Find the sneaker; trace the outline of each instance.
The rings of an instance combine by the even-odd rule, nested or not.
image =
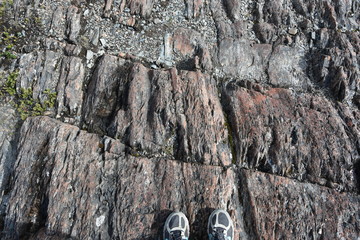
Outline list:
[[[208,231],[209,240],[233,240],[234,236],[234,232],[233,223],[231,219],[229,214],[226,211],[218,209],[218,210],[213,211],[210,216],[208,222],[208,227],[207,231]]]
[[[164,240],[188,240],[189,236],[189,223],[187,217],[181,212],[173,212],[175,213],[170,214],[166,220],[164,227],[163,236]]]

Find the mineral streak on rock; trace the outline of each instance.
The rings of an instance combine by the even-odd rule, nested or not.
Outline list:
[[[79,0],[23,1],[1,1],[0,10],[0,239],[160,239],[165,218],[175,209],[184,212],[189,218],[192,239],[207,239],[207,218],[213,209],[222,208],[229,212],[235,224],[235,239],[358,239],[360,230],[360,67],[360,4],[358,0],[283,0],[279,1],[219,0],[111,0],[101,1]],[[49,92],[56,94],[51,104],[48,96]],[[24,112],[32,116],[23,121]]]

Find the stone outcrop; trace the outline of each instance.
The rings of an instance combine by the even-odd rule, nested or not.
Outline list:
[[[166,217],[173,209],[183,211],[188,216],[194,237],[202,238],[206,233],[206,218],[214,208],[226,208],[235,220],[236,238],[247,239],[261,238],[272,239],[296,236],[308,238],[336,238],[355,239],[359,225],[357,212],[359,196],[353,194],[339,193],[332,189],[255,171],[183,162],[163,157],[150,158],[133,156],[127,147],[118,140],[85,132],[76,127],[45,117],[27,119],[21,129],[18,157],[15,163],[14,187],[9,198],[8,214],[5,221],[6,236],[17,233],[14,237],[34,239],[45,238],[49,239],[70,236],[81,239],[88,238],[153,239],[159,234]]]
[[[215,83],[210,76],[199,71],[155,70],[149,69],[140,64],[126,64],[123,60],[108,56],[103,56],[89,84],[85,106],[86,110],[84,120],[88,130],[95,132],[103,132],[107,135],[119,139],[136,151],[146,156],[157,155],[169,155],[183,161],[201,162],[206,164],[227,166],[231,164],[231,152],[228,145],[228,134]]]
[[[175,209],[184,212],[189,218],[192,239],[206,239],[207,218],[213,209],[222,208],[229,212],[235,224],[235,239],[357,239],[360,231],[360,131],[360,40],[359,29],[360,5],[358,1],[318,0],[247,1],[241,0],[193,0],[155,1],[151,0],[91,1],[78,0],[26,1],[3,1],[0,5],[0,202],[0,239],[160,239],[165,218]]]
[[[318,97],[281,88],[272,88],[268,90],[262,90],[248,89],[240,86],[236,83],[229,83],[225,88],[223,102],[228,104],[226,109],[229,113],[229,124],[232,130],[237,155],[235,160],[239,166],[263,171],[324,185],[341,190],[357,192],[357,183],[354,178],[355,172],[354,166],[358,160],[357,142],[359,134],[358,126],[350,125],[345,122],[359,122],[359,115],[340,116],[337,110],[342,107],[331,103],[324,97]]]
[[[236,174],[232,169],[194,163],[187,163],[164,157],[149,158],[133,156],[128,148],[118,140],[85,132],[76,127],[45,117],[40,117],[26,120],[21,129],[18,157],[15,166],[14,187],[10,196],[8,212],[5,223],[6,234],[17,233],[16,237],[28,237],[39,240],[44,233],[48,236],[71,236],[81,239],[88,238],[92,239],[99,238],[142,239],[155,238],[161,229],[163,221],[172,210],[176,209],[185,212],[193,226],[192,233],[199,237],[206,234],[206,214],[211,214],[211,209],[227,208],[234,217],[237,233],[244,231],[236,181]]]
[[[249,207],[244,214],[248,219],[249,228],[253,239],[278,239],[283,238],[287,239],[293,237],[307,239],[358,239],[359,220],[358,208],[359,196],[357,195],[339,193],[327,188],[307,183],[300,183],[290,179],[253,171],[242,170],[240,177],[242,184],[241,189],[245,189],[243,199]]]

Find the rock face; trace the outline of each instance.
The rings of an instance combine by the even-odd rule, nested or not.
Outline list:
[[[155,70],[149,69],[140,64],[127,63],[107,55],[101,59],[89,84],[89,89],[85,103],[86,110],[84,120],[87,128],[121,140],[127,145],[144,155],[170,155],[185,161],[199,162],[207,164],[227,166],[231,164],[231,152],[227,143],[228,139],[228,133],[225,127],[225,121],[219,99],[215,82],[210,76],[199,71]],[[119,70],[125,71],[125,75],[118,75]]]
[[[358,239],[360,230],[360,67],[359,2],[355,0],[344,1],[332,0],[321,1],[299,0],[265,1],[216,0],[156,1],[151,0],[91,1],[16,1],[2,1],[0,8],[0,68],[1,74],[0,103],[0,223],[1,239],[161,239],[164,220],[173,211],[182,211],[189,219],[192,239],[207,239],[207,219],[213,209],[227,209],[234,222],[236,239]]]
[[[241,208],[239,208],[238,188],[235,181],[236,175],[233,170],[215,166],[186,163],[163,157],[148,158],[132,156],[126,146],[117,140],[88,133],[77,128],[46,117],[27,119],[21,130],[19,157],[16,162],[14,187],[9,202],[14,203],[9,206],[5,228],[9,232],[18,233],[18,237],[29,237],[28,233],[35,233],[29,238],[38,239],[43,233],[39,229],[44,228],[48,236],[73,236],[80,239],[88,238],[142,239],[156,237],[167,215],[174,209],[180,210],[186,213],[191,223],[194,223],[192,231],[196,236],[206,235],[206,223],[205,214],[210,214],[209,210],[220,207],[226,208],[236,216],[237,232],[244,231],[241,220]],[[28,195],[19,199],[18,195]],[[85,145],[91,146],[85,149]]]
[[[299,93],[283,88],[272,88],[263,92],[244,88],[235,83],[229,83],[224,92],[224,102],[228,103],[227,110],[230,114],[229,123],[233,132],[234,143],[237,155],[236,162],[239,166],[263,171],[324,185],[344,191],[357,192],[357,183],[354,179],[354,166],[358,160],[357,142],[358,138],[353,135],[358,136],[358,128],[347,126],[338,111],[340,103],[333,104],[323,97],[312,96],[307,93]],[[345,105],[345,111],[349,111]]]
[[[264,173],[242,170],[241,175],[242,188],[245,189],[243,198],[250,207],[244,213],[248,218],[254,238],[265,239],[288,239],[294,236],[306,239],[357,239],[359,231],[359,215],[358,208],[359,196],[357,195],[338,193],[330,189],[307,183],[302,183],[286,178]]]

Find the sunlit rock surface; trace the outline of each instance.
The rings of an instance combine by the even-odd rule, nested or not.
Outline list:
[[[52,1],[2,1],[0,9],[1,50],[0,65],[1,86],[0,123],[0,239],[161,239],[163,225],[167,216],[174,210],[183,211],[189,218],[192,239],[206,239],[207,218],[213,209],[220,208],[227,210],[234,221],[236,239],[358,239],[360,230],[360,147],[359,132],[360,111],[360,3],[356,0],[343,1],[333,0],[317,1],[299,0],[266,1],[228,0],[186,0],[164,1],[160,0]],[[8,76],[17,75],[15,86],[11,85]],[[53,103],[49,104],[49,93],[57,93]]]

